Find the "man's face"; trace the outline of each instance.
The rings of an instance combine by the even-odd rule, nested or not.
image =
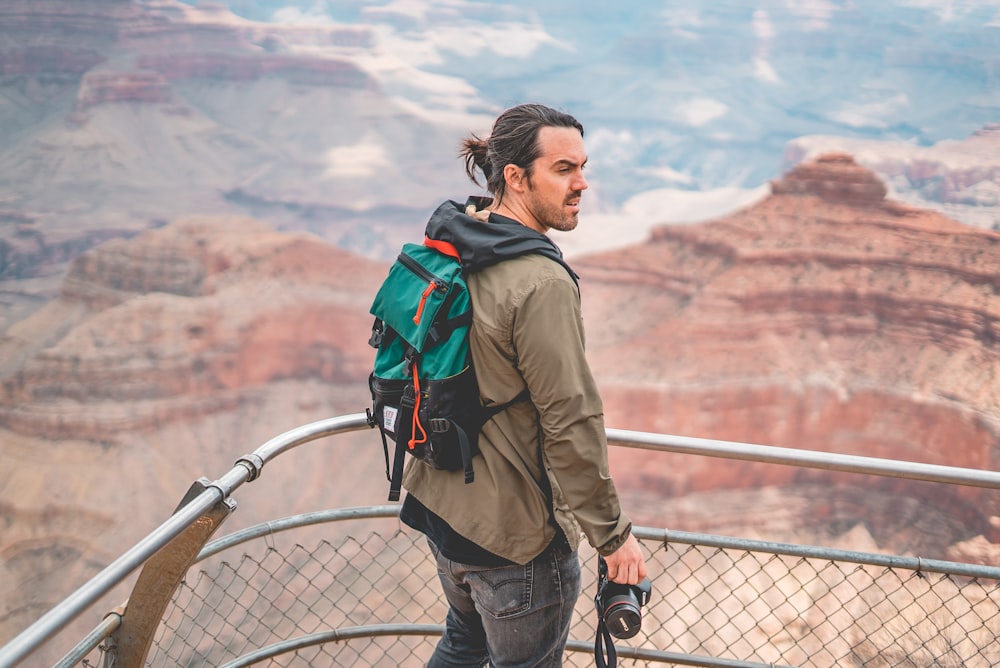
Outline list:
[[[544,233],[551,229],[562,231],[571,231],[577,227],[582,191],[589,187],[582,173],[587,160],[581,133],[576,128],[554,127],[549,126],[541,129],[538,136],[540,155],[533,164],[530,178],[526,178],[525,206],[538,226],[528,225]]]

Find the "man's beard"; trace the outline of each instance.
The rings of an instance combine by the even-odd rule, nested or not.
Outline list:
[[[536,217],[542,225],[549,229],[565,232],[573,231],[578,226],[578,210],[570,213],[565,208],[568,200],[580,198],[581,192],[574,192],[556,206],[533,196],[533,204],[532,208]]]

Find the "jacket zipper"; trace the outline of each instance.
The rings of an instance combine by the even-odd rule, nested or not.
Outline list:
[[[441,292],[442,294],[447,293],[448,289],[446,282],[442,279],[429,271],[406,254],[401,253],[398,259],[404,266],[420,278],[428,282],[427,287],[422,294],[413,320],[415,324],[419,325],[427,299],[435,290]]]

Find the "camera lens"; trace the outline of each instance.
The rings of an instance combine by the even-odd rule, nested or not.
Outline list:
[[[610,633],[615,637],[621,639],[627,639],[633,637],[639,632],[641,625],[641,615],[638,603],[631,591],[623,594],[610,597],[607,601],[604,613],[605,622]]]

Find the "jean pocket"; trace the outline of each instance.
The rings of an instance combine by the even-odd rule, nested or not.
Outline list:
[[[472,597],[480,609],[497,619],[509,617],[524,613],[530,609],[532,596],[533,572],[533,563],[525,565],[515,565],[473,572],[468,574],[467,581],[472,590]]]

